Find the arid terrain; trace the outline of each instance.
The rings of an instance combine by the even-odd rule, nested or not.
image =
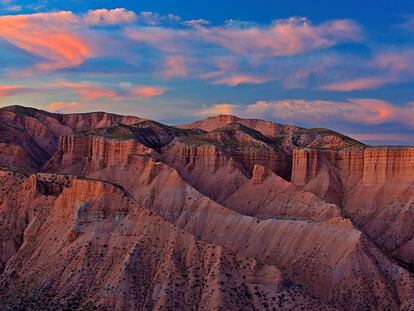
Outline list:
[[[0,108],[0,310],[355,310],[414,310],[414,147],[371,147],[339,133],[325,129],[308,129],[265,121],[222,115],[187,124],[170,126],[138,117],[117,115],[100,112],[81,114],[55,114],[19,106]]]

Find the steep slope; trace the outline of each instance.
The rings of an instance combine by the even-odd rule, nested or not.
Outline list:
[[[246,310],[277,308],[281,310],[334,310],[306,293],[299,287],[285,282],[282,273],[274,266],[255,260],[236,255],[223,247],[206,243],[192,236],[140,207],[123,189],[111,184],[98,181],[77,179],[73,177],[46,174],[26,176],[11,171],[1,171],[0,185],[2,201],[0,205],[2,254],[9,253],[1,258],[3,272],[0,277],[0,308],[53,310],[62,309],[137,310],[145,309],[160,310],[170,309],[183,310],[205,310],[236,309],[242,306]],[[18,236],[10,236],[9,232],[19,232]],[[8,191],[11,185],[14,191]]]
[[[151,210],[195,236],[207,242],[224,246],[235,253],[281,267],[289,281],[303,285],[305,289],[314,295],[345,310],[395,310],[412,303],[413,279],[409,272],[400,267],[377,249],[375,245],[353,226],[350,221],[341,217],[339,208],[334,205],[324,202],[313,195],[302,191],[285,181],[281,181],[268,170],[270,176],[268,184],[265,177],[256,172],[252,181],[243,186],[250,190],[257,181],[264,181],[263,186],[256,189],[257,193],[270,191],[269,201],[257,199],[254,203],[250,195],[244,195],[243,200],[250,199],[254,211],[242,208],[251,205],[243,203],[239,207],[236,202],[226,207],[215,202],[202,194],[183,180],[178,172],[152,156],[141,156],[136,158],[136,162],[111,165],[96,170],[92,167],[81,170],[88,177],[112,182],[122,185],[144,207]],[[290,197],[305,198],[307,203],[299,203],[292,210]],[[256,208],[268,204],[265,208],[272,214],[256,212]],[[275,180],[280,188],[275,190],[268,186]],[[67,171],[70,167],[61,166],[60,171]],[[257,217],[272,219],[261,220]],[[288,189],[285,194],[283,188]]]
[[[223,205],[245,215],[254,216],[260,219],[281,218],[300,220],[306,220],[321,221],[332,218],[341,216],[340,209],[335,205],[324,201],[312,193],[301,190],[289,182],[276,175],[270,170],[262,166],[256,165],[254,168],[252,179],[240,187],[230,196],[225,201]]]

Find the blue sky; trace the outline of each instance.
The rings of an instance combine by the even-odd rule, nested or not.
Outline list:
[[[347,134],[372,144],[414,144],[414,4],[410,1],[369,0],[365,1],[263,1],[181,1],[29,1],[0,0],[0,106],[20,104],[58,112],[80,112],[98,110],[137,115],[169,123],[182,123],[212,115],[229,113],[247,117],[260,118],[310,127],[327,127]]]

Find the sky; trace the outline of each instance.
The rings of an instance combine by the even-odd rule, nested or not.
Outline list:
[[[320,0],[192,1],[177,0],[81,1],[34,0],[30,1],[0,0],[0,106],[23,105],[60,113],[103,111],[140,116],[170,124],[183,123],[219,114],[232,114],[248,118],[257,118],[307,127],[323,127],[333,129],[372,145],[414,145],[414,4],[412,0],[359,0],[337,1]]]

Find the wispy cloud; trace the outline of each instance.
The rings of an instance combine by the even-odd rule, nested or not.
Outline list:
[[[78,111],[81,106],[79,103],[75,102],[52,102],[47,106],[47,110],[50,112],[54,112],[55,113],[59,112],[60,113],[67,112],[71,112]]]
[[[232,115],[237,113],[239,107],[236,105],[224,103],[220,103],[222,104],[218,104],[208,107],[204,107],[197,113],[201,116],[207,116],[228,115]]]
[[[93,100],[105,98],[115,100],[135,99],[155,97],[159,96],[165,93],[165,89],[163,88],[152,86],[137,86],[133,85],[121,86],[117,86],[103,85],[91,82],[76,82],[62,81],[46,86],[46,87],[50,89],[73,92],[79,95],[84,99],[89,100]]]
[[[215,65],[214,60],[218,57],[224,57],[244,60],[244,64],[253,67],[262,66],[267,62],[272,62],[275,57],[291,56],[329,48],[341,42],[358,41],[362,39],[362,29],[357,23],[347,20],[337,20],[315,25],[305,18],[291,18],[286,20],[278,20],[269,25],[246,24],[230,22],[222,25],[211,26],[209,22],[204,20],[195,20],[182,22],[186,27],[168,27],[161,25],[154,27],[143,26],[129,27],[126,31],[126,36],[132,40],[145,44],[163,53],[165,58],[173,60],[176,55],[180,55],[180,62],[193,63],[191,73],[188,69],[185,74],[206,79],[211,79],[215,73],[214,83],[232,86],[242,84],[267,82],[272,79],[268,73],[263,74],[241,71],[228,72],[221,69],[216,70],[212,69]],[[184,75],[182,69],[179,76]],[[171,77],[177,76],[172,73]]]
[[[0,85],[0,98],[7,97],[16,94],[26,91],[26,90],[27,89],[20,85]]]
[[[255,76],[246,74],[235,74],[237,75],[232,75],[228,77],[222,78],[215,81],[213,82],[216,84],[222,84],[231,86],[235,86],[243,84],[259,84],[273,80],[271,79],[273,78],[262,76],[264,77],[259,76]]]
[[[78,82],[61,80],[56,82],[38,83],[33,83],[29,85],[0,85],[0,98],[4,98],[20,94],[25,94],[29,93],[34,95],[53,94],[58,96],[67,95],[77,95],[82,99],[92,101],[103,99],[117,100],[142,99],[156,97],[163,95],[166,91],[166,89],[158,86],[142,85],[136,85],[129,83],[111,84],[107,84],[85,81]]]
[[[28,15],[20,15],[0,16],[0,37],[21,49],[36,56],[40,59],[35,66],[37,70],[44,71],[49,71],[78,66],[94,54],[91,44],[83,36],[72,31],[72,26],[79,22],[77,17],[70,12],[57,12],[53,13],[40,13]]]
[[[328,48],[340,42],[357,41],[362,40],[362,32],[359,25],[349,20],[336,20],[317,25],[313,25],[307,18],[292,18],[284,20],[277,20],[271,25],[266,27],[255,25],[247,27],[241,27],[237,24],[227,24],[219,26],[209,27],[207,21],[189,21],[185,23],[193,27],[189,29],[180,29],[157,27],[153,27],[129,29],[127,33],[129,37],[138,41],[154,45],[155,48],[163,49],[167,46],[174,47],[184,42],[188,44],[195,41],[212,44],[242,55],[253,57],[270,57],[294,55],[318,49]]]
[[[245,56],[258,57],[270,57],[294,55],[299,54],[318,49],[328,48],[340,42],[353,41],[358,41],[362,39],[362,33],[359,25],[352,21],[348,20],[335,20],[317,25],[313,25],[308,19],[292,17],[288,19],[275,21],[271,26],[265,27],[261,27],[255,26],[243,28],[237,26],[224,26],[208,28],[203,28],[199,35],[206,41],[217,44],[229,50]]]
[[[375,63],[380,67],[390,70],[391,73],[396,74],[406,73],[414,75],[414,48],[410,48],[406,49],[401,49],[397,51],[386,52],[378,54],[375,59]]]
[[[368,78],[360,78],[349,80],[322,85],[320,88],[325,90],[336,91],[346,92],[353,91],[371,89],[375,89],[385,85],[389,83],[395,82],[396,80],[390,77],[372,77]]]
[[[177,23],[181,21],[181,19],[179,16],[172,14],[162,15],[158,13],[149,11],[143,11],[142,13],[141,11],[137,18],[138,22],[142,23],[147,25],[154,26],[158,25],[162,23]]]
[[[399,142],[403,142],[404,143],[409,141],[413,139],[411,135],[400,134],[380,133],[356,133],[350,132],[348,133],[344,133],[348,136],[360,141],[371,142],[394,142],[398,143]]]
[[[202,108],[199,113],[205,115],[221,114],[223,111],[248,117],[272,118],[289,122],[309,122],[314,124],[340,121],[347,122],[351,124],[362,124],[369,125],[382,124],[390,122],[402,123],[409,127],[414,128],[414,104],[411,103],[401,106],[386,101],[375,99],[352,99],[343,101],[313,100],[297,99],[292,100],[260,101],[249,105],[237,105],[225,103],[208,107]]]
[[[188,73],[187,62],[186,58],[182,56],[166,56],[164,60],[164,66],[162,74],[163,77],[168,78],[179,77],[183,77],[187,76]]]

